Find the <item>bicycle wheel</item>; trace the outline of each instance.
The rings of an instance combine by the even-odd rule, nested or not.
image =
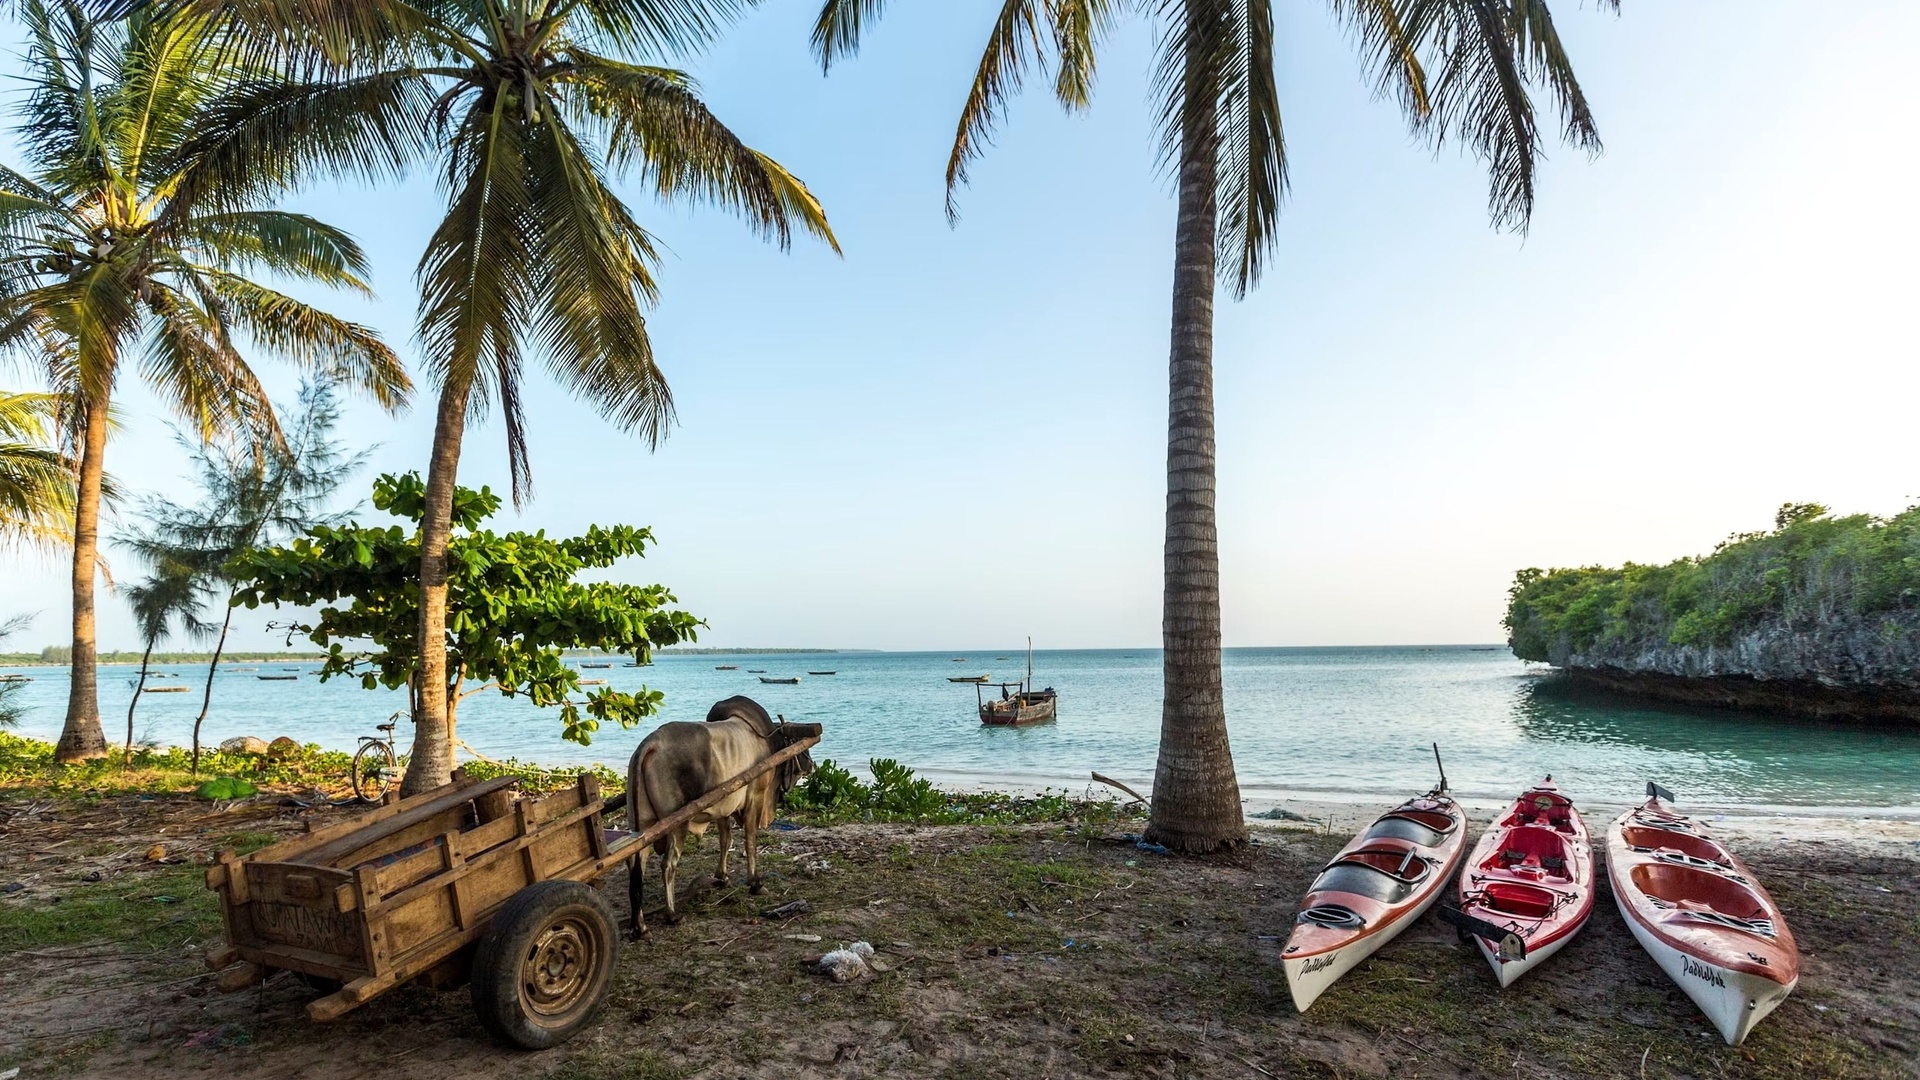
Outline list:
[[[385,743],[377,741],[366,741],[357,752],[352,760],[351,781],[355,794],[364,802],[377,803],[384,798],[387,791],[396,784],[399,778],[398,766],[393,749]]]

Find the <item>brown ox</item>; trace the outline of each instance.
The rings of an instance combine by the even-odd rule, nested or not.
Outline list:
[[[628,826],[637,833],[801,738],[783,724],[775,724],[763,708],[748,697],[738,696],[716,702],[704,723],[672,722],[661,725],[643,739],[630,761],[628,773]],[[702,835],[710,824],[717,823],[720,851],[716,882],[728,885],[727,863],[733,826],[742,828],[750,893],[759,894],[763,882],[757,871],[757,832],[770,824],[781,798],[814,768],[809,754],[804,752],[762,775],[655,842],[654,850],[660,853],[669,925],[678,921],[675,891],[676,872],[686,834]],[[642,910],[643,855],[632,862],[629,881],[630,925],[637,934],[646,932]]]

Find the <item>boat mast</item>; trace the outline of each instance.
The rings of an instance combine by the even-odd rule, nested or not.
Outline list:
[[[1028,643],[1028,656],[1026,684],[1023,689],[1028,692],[1031,692],[1032,673],[1032,640],[1029,634]]]

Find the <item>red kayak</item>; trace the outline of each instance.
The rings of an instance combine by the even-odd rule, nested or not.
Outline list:
[[[1799,976],[1799,953],[1781,910],[1743,862],[1711,838],[1704,826],[1663,804],[1673,797],[1650,783],[1648,801],[1617,819],[1606,834],[1609,881],[1628,927],[1660,967],[1694,1000],[1730,1045],[1740,1045],[1753,1027],[1791,994]]]
[[[1335,981],[1414,922],[1438,899],[1465,851],[1466,816],[1445,792],[1444,777],[1439,788],[1388,811],[1355,837],[1314,879],[1283,952],[1283,966],[1297,1010],[1304,1012]]]
[[[1468,859],[1459,885],[1460,913],[1482,924],[1468,927],[1470,935],[1491,964],[1503,988],[1565,946],[1586,923],[1595,905],[1595,870],[1590,835],[1577,810],[1548,778],[1521,795],[1484,835]]]

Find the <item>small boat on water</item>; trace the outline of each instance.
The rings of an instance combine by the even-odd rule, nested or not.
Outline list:
[[[797,684],[801,681],[799,677],[771,677],[762,675],[759,680],[764,684]]]
[[[993,659],[1001,661],[1009,659],[1009,657],[1005,656],[998,656]]]
[[[1436,789],[1409,800],[1380,816],[1342,849],[1313,880],[1283,951],[1282,963],[1297,1010],[1305,1012],[1332,984],[1416,921],[1438,899],[1464,856],[1467,830],[1466,815],[1449,795],[1443,771]]]
[[[609,669],[613,666],[611,662],[597,663],[586,663],[584,662],[579,665],[583,669]]]
[[[1778,906],[1741,860],[1713,839],[1702,824],[1669,808],[1672,794],[1650,782],[1646,802],[1622,815],[1608,829],[1606,843],[1608,873],[1615,899],[1630,930],[1661,969],[1696,1003],[1729,1045],[1736,1046],[1795,989],[1801,961],[1795,940]]]
[[[979,718],[982,723],[991,726],[1020,726],[1056,720],[1057,694],[1051,686],[1041,690],[1032,690],[1032,645],[1029,637],[1027,678],[1021,682],[996,684],[1002,693],[999,699],[991,699],[984,697],[985,676],[968,680],[975,683]]]
[[[33,681],[33,677],[24,675],[12,674],[0,675],[0,683],[21,683]]]
[[[715,670],[727,671],[728,670],[738,670],[738,665],[716,665]]]
[[[589,679],[582,679],[578,680],[578,685],[583,686],[590,686],[607,685],[608,680],[604,678],[591,678]]]
[[[978,683],[983,684],[988,683],[990,679],[990,675],[986,674],[975,676],[948,677],[947,681],[951,683]]]
[[[836,675],[838,671],[829,670],[827,671],[809,671],[808,674],[815,676],[829,676]]]
[[[1579,813],[1549,777],[1522,794],[1482,837],[1469,856],[1458,889],[1462,928],[1470,935],[1493,968],[1503,989],[1566,945],[1589,920],[1595,901],[1595,869],[1590,834]],[[1518,946],[1508,943],[1508,937],[1518,938]]]
[[[956,657],[952,658],[952,662],[958,663],[967,662],[969,658],[963,657]]]
[[[297,681],[299,677],[297,674],[288,674],[286,675],[257,675],[256,678],[262,681]]]
[[[767,669],[747,669],[747,673],[760,674],[764,674]]]
[[[161,686],[151,686],[143,688],[145,693],[183,693],[188,692],[191,688],[184,685],[165,685]]]

